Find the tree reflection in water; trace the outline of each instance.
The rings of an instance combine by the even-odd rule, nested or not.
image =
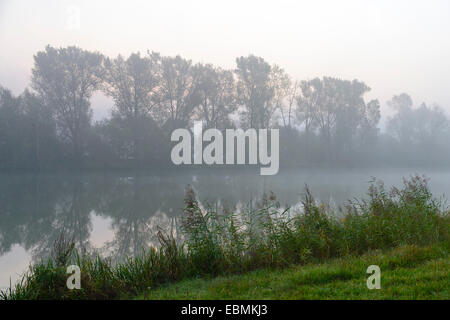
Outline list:
[[[248,205],[252,206],[266,192],[274,191],[283,208],[298,204],[304,183],[309,182],[316,198],[327,202],[331,199],[339,204],[352,197],[362,193],[366,188],[363,182],[368,180],[366,175],[359,176],[359,183],[344,181],[338,177],[312,176],[308,174],[299,175],[283,174],[272,177],[262,177],[251,172],[241,172],[237,174],[217,173],[213,171],[197,173],[183,171],[176,173],[160,173],[104,174],[67,175],[45,174],[39,175],[13,174],[0,176],[0,257],[9,252],[14,245],[22,246],[26,251],[32,252],[33,261],[48,256],[55,240],[63,232],[75,241],[78,248],[83,251],[90,252],[94,250],[117,259],[122,259],[138,254],[150,245],[157,245],[157,231],[160,227],[180,240],[179,217],[183,208],[184,189],[187,184],[191,184],[203,206],[211,205],[216,211],[239,210]],[[96,214],[113,231],[113,237],[100,245],[92,242],[93,230],[92,218]]]

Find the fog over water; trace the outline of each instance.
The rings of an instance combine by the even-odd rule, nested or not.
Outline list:
[[[77,248],[86,252],[97,252],[116,261],[134,256],[157,242],[157,229],[161,228],[181,238],[179,229],[186,187],[191,185],[203,209],[209,207],[218,212],[240,212],[257,207],[272,192],[281,207],[299,212],[304,187],[308,185],[317,201],[336,209],[351,199],[365,197],[373,176],[385,182],[386,187],[400,186],[403,179],[415,174],[427,175],[433,196],[448,198],[450,192],[450,0],[425,0],[211,1],[113,1],[62,0],[24,1],[0,0],[0,288],[8,287],[30,264],[48,256],[56,239],[63,233],[75,241]],[[240,138],[230,137],[233,154],[226,162],[227,129],[246,134],[262,132],[278,137],[264,145],[266,155],[243,138],[242,149],[232,144]],[[260,170],[263,156],[277,160],[274,175],[262,176]],[[195,123],[204,131],[192,133],[192,141],[174,138],[175,129],[184,129],[189,138]],[[185,146],[176,156],[183,163],[174,162],[174,147]],[[199,155],[202,165],[191,165]],[[214,159],[212,165],[205,165],[205,158]],[[236,165],[241,154],[244,163]]]
[[[402,177],[408,177],[419,172],[413,169],[398,169],[394,170],[333,170],[283,171],[272,177],[262,177],[250,171],[196,171],[153,173],[149,172],[136,175],[112,174],[52,175],[37,176],[28,174],[14,175],[0,175],[0,204],[2,211],[0,218],[0,287],[9,287],[9,279],[16,280],[21,273],[25,271],[30,263],[48,255],[56,238],[63,229],[76,241],[78,248],[97,251],[103,255],[121,259],[141,253],[141,248],[157,244],[156,232],[158,227],[176,233],[183,206],[184,188],[188,183],[193,187],[203,207],[210,206],[220,212],[224,208],[240,210],[257,206],[264,194],[275,193],[282,207],[293,207],[300,211],[299,204],[307,182],[316,200],[334,207],[341,206],[354,197],[365,197],[371,176],[375,176],[385,182],[386,187],[402,185]],[[450,171],[429,170],[425,173],[430,179],[430,189],[437,196],[448,196],[450,192]]]

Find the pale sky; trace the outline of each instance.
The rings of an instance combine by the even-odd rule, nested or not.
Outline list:
[[[236,57],[251,54],[263,57],[267,62],[280,64],[293,78],[308,79],[318,76],[333,76],[348,79],[356,78],[363,81],[373,89],[367,98],[379,98],[382,105],[395,94],[408,92],[415,102],[438,103],[450,113],[450,0],[333,0],[296,1],[194,0],[101,1],[0,0],[0,84],[18,94],[29,84],[34,54],[48,45],[59,46],[76,45],[85,49],[97,50],[109,56],[151,50],[167,55],[181,55],[196,62],[207,62],[226,68],[234,68]],[[92,103],[96,119],[105,115],[109,101],[97,96]],[[79,11],[79,29],[73,23],[73,13]],[[383,107],[383,116],[389,115],[389,110]]]

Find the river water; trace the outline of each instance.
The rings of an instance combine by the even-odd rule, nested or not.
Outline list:
[[[260,176],[257,171],[245,171],[205,170],[198,169],[190,171],[179,170],[152,172],[93,173],[85,174],[0,174],[0,288],[9,287],[10,280],[14,283],[30,264],[48,255],[54,242],[64,229],[80,248],[95,250],[104,255],[120,258],[131,256],[141,252],[142,248],[156,243],[156,231],[159,226],[171,231],[176,230],[183,207],[184,190],[188,184],[192,186],[201,204],[219,208],[223,207],[240,209],[252,205],[261,199],[263,194],[273,192],[283,207],[294,207],[299,205],[305,184],[309,186],[316,200],[335,206],[343,205],[348,199],[365,196],[372,176],[383,180],[387,186],[401,186],[402,178],[415,174],[425,174],[430,180],[430,189],[437,196],[450,195],[450,170],[409,169],[309,170],[281,170],[276,176]]]

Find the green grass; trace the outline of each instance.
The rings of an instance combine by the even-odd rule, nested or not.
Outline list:
[[[385,284],[400,280],[399,289],[388,287],[380,292],[369,295],[385,294],[389,297],[415,297],[424,294],[428,296],[439,283],[425,281],[432,267],[426,265],[426,261],[436,259],[438,265],[448,266],[447,255],[431,256],[436,252],[443,252],[450,242],[450,221],[449,212],[442,199],[435,199],[429,191],[426,178],[416,176],[404,181],[402,189],[393,188],[386,190],[382,182],[374,181],[370,187],[366,199],[354,200],[337,213],[325,205],[316,203],[306,187],[302,203],[303,207],[301,212],[281,208],[273,194],[266,196],[252,208],[239,213],[228,210],[220,212],[200,206],[192,189],[187,188],[181,230],[185,239],[183,243],[177,243],[171,234],[158,233],[160,247],[147,250],[137,257],[131,257],[124,262],[116,264],[97,255],[78,255],[72,242],[63,236],[55,243],[52,257],[32,266],[22,279],[8,290],[0,292],[0,299],[117,299],[136,296],[151,289],[150,294],[154,295],[161,286],[199,277],[208,278],[218,277],[213,283],[218,283],[218,297],[237,298],[241,297],[256,298],[265,293],[269,297],[289,298],[300,297],[354,297],[366,294],[363,280],[370,259],[377,261],[385,272]],[[67,290],[66,285],[66,265],[77,264],[81,270],[81,290]],[[415,268],[424,283],[404,284],[401,290],[401,282],[407,280],[405,270]],[[261,285],[252,287],[252,280],[245,281],[246,273],[262,269]],[[383,260],[383,256],[366,256],[372,252],[386,252],[399,247],[406,248]],[[263,282],[278,276],[282,277],[269,283]],[[227,279],[238,279],[234,287]],[[409,288],[420,288],[415,291],[407,292]],[[447,291],[438,290],[440,295],[445,295]],[[272,291],[271,286],[281,288]],[[245,291],[246,282],[249,292]],[[221,279],[225,279],[221,288]]]
[[[341,259],[337,259],[317,265],[311,264],[276,270],[263,269],[240,275],[222,276],[211,279],[192,279],[150,290],[139,296],[138,299],[284,299],[290,300],[307,299],[450,299],[450,260],[447,247],[441,246],[422,247],[406,246],[385,253],[375,252],[358,257],[348,257]],[[365,273],[367,268],[371,264],[379,265],[381,269],[381,290],[369,290],[366,285],[366,280],[369,275]]]

